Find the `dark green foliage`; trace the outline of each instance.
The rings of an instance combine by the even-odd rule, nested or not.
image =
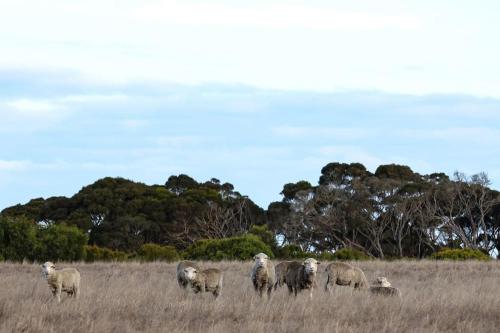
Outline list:
[[[312,186],[309,182],[305,181],[300,181],[296,183],[291,183],[285,184],[281,193],[284,197],[285,201],[293,199],[297,193],[297,192],[304,191],[308,190],[312,188]]]
[[[391,164],[386,165],[380,165],[375,172],[375,176],[379,178],[388,178],[400,180],[412,181],[418,179],[418,175],[413,172],[410,167],[403,165]]]
[[[269,230],[267,225],[253,225],[250,229],[248,233],[251,234],[258,236],[264,243],[270,247],[273,253],[277,253],[277,246],[275,237],[273,233]]]
[[[247,260],[252,259],[254,255],[261,252],[265,253],[272,258],[274,257],[270,247],[263,242],[259,237],[248,233],[247,235],[222,239],[214,239],[198,240],[184,252],[187,259],[198,260]]]
[[[87,236],[75,226],[60,225],[52,224],[40,226],[33,223],[23,218],[12,218],[0,216],[0,254],[5,260],[17,261],[30,260],[45,261],[49,260],[54,261],[64,260],[65,261],[75,261],[84,259],[84,247],[87,243]]]
[[[39,248],[36,255],[36,259],[39,261],[76,261],[83,260],[85,255],[84,246],[87,244],[88,238],[81,230],[74,226],[68,226],[63,224],[57,225],[53,224],[45,228],[40,228],[38,232],[39,244]]]
[[[295,259],[306,258],[311,256],[312,255],[308,253],[303,251],[302,250],[299,246],[293,244],[289,244],[279,248],[278,256],[283,259]]]
[[[120,251],[116,251],[106,248],[99,247],[94,245],[84,245],[85,257],[85,262],[106,261],[125,261],[128,257],[127,253]]]
[[[469,249],[471,248],[460,249],[442,248],[437,252],[433,253],[430,257],[431,259],[444,260],[490,260],[491,258],[490,256],[477,249]]]
[[[170,262],[175,261],[180,259],[180,256],[175,247],[171,246],[162,246],[157,244],[149,243],[141,246],[137,253],[139,258],[144,261],[165,261]]]
[[[24,218],[16,218],[4,217],[0,215],[0,254],[7,260],[15,261],[32,260],[36,260],[37,249],[40,249],[39,241],[37,237],[37,228],[33,223]]]
[[[336,253],[331,254],[331,259],[326,259],[329,260],[350,260],[348,261],[355,260],[370,260],[371,258],[363,252],[356,249],[348,248],[343,248],[336,251],[334,252]]]
[[[325,185],[331,183],[336,184],[340,184],[344,185],[350,183],[353,179],[366,177],[370,175],[363,164],[359,163],[353,163],[349,164],[345,163],[330,163],[325,166],[321,169],[321,175],[319,181],[319,185]]]

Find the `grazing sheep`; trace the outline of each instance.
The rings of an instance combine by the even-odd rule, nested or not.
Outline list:
[[[309,293],[311,300],[312,298],[313,289],[317,286],[316,282],[317,266],[321,263],[316,260],[317,259],[309,258],[300,263],[298,262],[290,262],[286,273],[285,282],[287,284],[290,294],[293,292],[297,297],[297,292],[305,289],[309,289]]]
[[[368,283],[365,275],[361,269],[352,266],[346,263],[339,262],[335,262],[328,265],[325,270],[328,275],[327,281],[325,285],[325,291],[329,291],[334,285],[354,287],[352,288],[356,289],[364,289],[368,288]]]
[[[74,296],[77,298],[79,297],[80,287],[80,274],[78,270],[74,268],[67,268],[56,271],[54,263],[50,262],[45,262],[42,266],[42,270],[44,275],[47,280],[49,287],[59,303],[60,303],[61,299],[61,294],[64,290],[69,296]]]
[[[187,261],[185,260],[178,263],[177,268],[177,272],[176,274],[179,287],[186,289],[189,283],[189,281],[185,275],[185,271],[184,273],[185,268],[190,267],[194,268],[197,270],[201,270],[201,269],[197,263],[191,261]]]
[[[286,275],[289,265],[292,261],[283,261],[285,262],[281,262],[275,266],[275,274],[276,280],[274,286],[274,290],[276,290],[278,286],[280,287],[284,285],[285,283]]]
[[[378,277],[375,282],[375,285],[370,287],[370,292],[375,295],[392,296],[394,296],[401,297],[401,293],[399,289],[391,286],[391,283],[388,281],[386,277]]]
[[[222,287],[223,277],[222,272],[218,269],[212,268],[201,271],[199,271],[195,268],[191,267],[187,267],[184,269],[185,277],[187,278],[192,289],[195,293],[204,292],[211,292],[216,298],[220,295]]]
[[[270,298],[273,286],[275,283],[275,268],[273,264],[269,259],[267,255],[263,253],[260,253],[254,256],[255,263],[252,270],[251,277],[252,282],[256,292],[258,292],[261,297],[265,289],[267,288],[267,292],[268,298]]]

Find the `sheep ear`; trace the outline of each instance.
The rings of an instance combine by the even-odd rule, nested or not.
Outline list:
[[[321,264],[321,262],[317,262],[317,265]]]

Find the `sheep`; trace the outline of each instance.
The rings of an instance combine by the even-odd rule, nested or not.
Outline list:
[[[54,263],[50,262],[45,262],[42,266],[42,270],[43,274],[47,280],[49,287],[59,303],[61,302],[61,294],[64,290],[69,296],[75,296],[75,298],[78,298],[80,293],[80,274],[78,270],[74,268],[67,268],[59,270],[56,270]]]
[[[285,262],[281,262],[275,266],[275,273],[276,281],[274,285],[274,290],[276,290],[278,286],[281,287],[285,282],[286,275],[289,265],[292,261],[283,261]]]
[[[197,270],[201,270],[201,269],[197,263],[191,261],[187,261],[185,260],[178,263],[176,273],[177,281],[180,288],[186,289],[189,283],[189,281],[185,275],[185,271],[184,273],[185,268],[190,267],[194,268]]]
[[[365,275],[361,269],[352,266],[346,263],[339,262],[335,262],[328,265],[325,270],[328,276],[327,281],[325,285],[325,291],[332,291],[331,289],[335,284],[341,286],[346,286],[353,287],[355,291],[357,289],[364,289],[368,288],[368,282]]]
[[[265,253],[260,253],[254,256],[255,263],[252,270],[251,275],[251,280],[253,284],[255,291],[262,297],[264,291],[267,287],[267,295],[270,299],[273,286],[275,283],[275,268],[273,264],[269,259],[269,258]]]
[[[195,293],[204,292],[211,292],[216,298],[220,295],[222,287],[223,279],[223,274],[219,269],[211,268],[201,271],[195,268],[191,267],[186,267],[184,270],[185,275],[192,289]]]
[[[375,285],[370,287],[370,292],[375,295],[390,296],[394,296],[401,297],[401,293],[399,289],[391,286],[391,283],[388,281],[386,277],[378,277],[375,282]]]
[[[296,262],[290,262],[286,273],[285,282],[287,284],[290,294],[294,293],[296,297],[299,290],[309,289],[309,295],[312,300],[312,296],[313,290],[317,285],[316,281],[317,267],[320,263],[316,259],[312,258],[306,258],[302,263]]]

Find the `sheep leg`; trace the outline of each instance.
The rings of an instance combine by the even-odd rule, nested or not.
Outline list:
[[[267,295],[268,299],[271,299],[271,294],[273,287],[271,286],[269,287],[268,287],[267,291]]]
[[[59,304],[61,301],[61,299],[62,285],[60,284],[59,283],[56,289],[56,297]]]

